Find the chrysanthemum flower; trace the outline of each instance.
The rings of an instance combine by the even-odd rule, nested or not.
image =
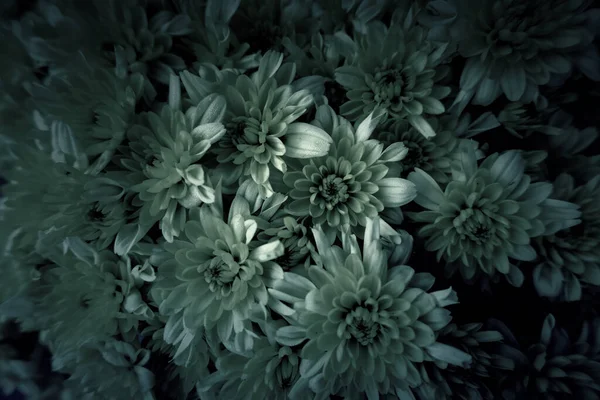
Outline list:
[[[427,120],[427,115],[439,115],[446,109],[440,100],[444,98],[450,93],[450,89],[437,83],[447,72],[446,68],[440,65],[441,57],[445,47],[428,42],[425,38],[425,31],[423,27],[413,25],[406,27],[397,22],[388,27],[380,22],[373,22],[367,28],[367,33],[357,37],[358,54],[351,63],[336,69],[334,79],[347,90],[348,101],[341,106],[341,114],[353,121],[361,120],[375,109],[385,110],[391,119],[405,119],[425,137],[435,136],[435,132]]]
[[[209,373],[208,368],[210,354],[204,335],[195,335],[188,347],[180,351],[176,339],[184,332],[184,328],[181,324],[177,325],[167,324],[169,317],[156,314],[156,318],[149,321],[148,325],[141,333],[144,338],[148,340],[147,348],[151,349],[154,354],[159,354],[168,359],[168,363],[161,378],[163,381],[178,382],[177,388],[182,392],[177,397],[187,397],[198,382],[204,380]],[[164,300],[164,296],[154,296],[153,301],[159,304]]]
[[[329,78],[333,81],[335,69],[341,65],[344,59],[352,57],[357,46],[350,37],[344,32],[336,32],[335,35],[323,35],[319,32],[315,32],[310,39],[310,44],[305,45],[308,48],[301,48],[289,38],[284,38],[283,44],[289,54],[286,59],[296,64],[297,68],[297,73],[301,76],[309,76],[315,74]],[[345,89],[336,83],[335,87],[342,89],[336,97],[342,100],[339,105],[341,105],[345,99]],[[329,95],[326,97],[331,101],[334,99],[329,99]]]
[[[270,223],[268,228],[259,233],[258,237],[270,240],[276,238],[281,241],[284,247],[284,251],[282,255],[274,261],[286,271],[298,266],[307,266],[310,261],[310,251],[313,247],[306,224],[298,221],[284,212],[280,212]]]
[[[468,99],[473,98],[473,104],[488,105],[504,93],[509,100],[527,103],[534,101],[539,94],[538,86],[547,84],[553,74],[562,74],[570,71],[573,65],[572,53],[579,48],[587,46],[593,41],[594,36],[588,24],[589,14],[587,10],[590,2],[584,0],[568,1],[552,0],[554,1],[536,0],[526,2],[514,1],[491,1],[463,0],[459,9],[463,19],[459,49],[462,56],[468,59],[462,72],[460,86],[462,91],[469,94]]]
[[[182,73],[182,80],[193,103],[199,100],[209,92],[223,93],[227,102],[227,110],[224,120],[226,134],[212,150],[217,155],[215,172],[223,181],[224,189],[234,193],[239,179],[245,180],[249,178],[261,186],[261,197],[269,197],[273,192],[269,179],[271,166],[284,173],[287,167],[282,155],[292,158],[305,158],[316,157],[326,154],[329,147],[330,137],[318,129],[306,123],[292,123],[297,119],[312,105],[313,98],[308,89],[297,88],[299,82],[293,82],[295,67],[292,63],[282,64],[283,54],[269,51],[261,59],[258,70],[249,77],[244,75],[238,76],[230,71],[220,71],[209,68],[205,71],[210,73],[209,80]]]
[[[60,73],[71,64],[74,58],[81,52],[88,54],[92,53],[98,48],[97,15],[88,12],[86,8],[92,2],[80,2],[68,0],[51,0],[49,1],[38,1],[26,10],[21,10],[20,18],[15,18],[13,28],[27,49],[29,57],[33,60],[34,64],[37,68],[37,72],[48,77]],[[77,35],[72,34],[77,31]]]
[[[597,201],[600,197],[600,176],[580,186],[576,186],[574,178],[567,174],[561,174],[554,183],[553,197],[576,204],[580,207],[581,212],[580,223],[564,230],[559,231],[552,235],[536,238],[535,244],[539,251],[541,263],[537,265],[533,273],[535,287],[541,296],[552,297],[564,296],[567,301],[578,301],[581,297],[582,285],[600,286],[600,205]]]
[[[31,250],[38,239],[38,233],[54,227],[58,229],[63,228],[65,224],[54,224],[55,220],[61,218],[64,212],[72,205],[73,201],[81,199],[82,189],[81,172],[64,163],[54,162],[49,155],[38,149],[24,145],[11,146],[14,159],[12,169],[2,172],[8,183],[2,187],[2,193],[5,197],[0,212],[3,222],[3,229],[13,232],[19,229],[21,237],[16,248],[27,247]]]
[[[160,305],[160,313],[169,316],[166,327],[179,327],[185,334],[178,337],[175,342],[180,346],[178,352],[185,349],[199,330],[217,328],[220,339],[224,342],[228,341],[234,332],[238,333],[243,330],[243,323],[254,309],[265,312],[268,299],[267,287],[271,287],[274,282],[282,278],[283,272],[280,266],[272,261],[283,254],[283,246],[279,240],[273,241],[251,249],[251,242],[257,230],[256,222],[241,215],[230,213],[227,224],[222,218],[205,207],[200,208],[198,220],[190,220],[185,226],[185,239],[165,245],[165,249],[175,257],[166,259],[158,268],[159,278],[153,288],[164,299]]]
[[[195,208],[204,203],[213,203],[215,199],[214,189],[209,180],[201,161],[211,146],[226,133],[221,121],[225,111],[225,103],[222,97],[214,95],[205,98],[202,102],[187,109],[185,113],[170,105],[165,105],[159,115],[152,112],[143,114],[143,121],[130,129],[128,133],[129,143],[127,151],[131,148],[133,160],[127,159],[120,160],[124,167],[140,170],[133,179],[137,182],[131,189],[138,193],[143,206],[140,218],[153,221],[161,220],[160,227],[164,238],[170,242],[180,234],[187,219],[188,210]],[[139,163],[132,166],[132,161]]]
[[[138,347],[134,347],[131,343],[113,340],[109,340],[101,343],[84,346],[81,350],[76,366],[67,372],[72,373],[65,383],[75,397],[84,400],[98,399],[103,400],[139,399],[144,400],[155,400],[152,390],[155,379],[154,375],[146,366],[150,358],[150,351]]]
[[[526,137],[535,132],[539,132],[551,135],[559,134],[560,130],[549,125],[547,121],[549,114],[556,110],[539,107],[529,103],[525,104],[518,102],[509,102],[498,115],[498,120],[507,131],[514,136],[520,138]]]
[[[246,43],[239,43],[244,39],[235,37],[228,25],[231,18],[239,6],[239,2],[234,1],[218,2],[212,1],[209,5],[192,0],[176,0],[173,5],[180,13],[186,15],[190,18],[193,31],[183,37],[182,41],[190,52],[194,54],[199,63],[210,63],[221,69],[232,69],[242,73],[250,69],[258,66],[260,57],[259,53],[247,54],[251,46]],[[194,69],[199,68],[195,62]]]
[[[518,286],[522,283],[523,274],[509,259],[532,261],[537,256],[530,239],[575,223],[579,213],[575,204],[549,198],[553,186],[549,183],[541,182],[531,183],[531,178],[524,174],[525,163],[518,151],[509,151],[500,155],[496,153],[489,156],[478,166],[473,148],[465,144],[461,162],[453,165],[453,180],[442,190],[430,176],[419,169],[409,175],[409,180],[416,184],[418,194],[415,202],[428,210],[408,215],[415,221],[425,223],[417,234],[426,239],[426,250],[436,252],[437,260],[444,258],[450,271],[458,268],[465,279],[470,280],[480,271],[491,277],[498,273],[505,275],[511,284]],[[555,226],[557,220],[561,226]]]
[[[324,135],[331,136],[332,145],[327,155],[300,164],[294,169],[284,174],[283,180],[290,189],[289,195],[293,201],[288,206],[289,213],[297,217],[311,216],[313,224],[324,224],[327,231],[335,231],[346,225],[354,227],[358,225],[365,226],[367,218],[374,218],[387,207],[399,207],[411,201],[416,195],[414,186],[407,180],[391,176],[387,164],[403,160],[408,150],[400,143],[395,143],[384,149],[384,144],[370,137],[378,120],[371,115],[355,129],[344,118],[338,117],[329,106],[322,106],[317,109],[316,118],[311,124]]]
[[[451,173],[451,165],[462,139],[457,138],[455,133],[458,121],[450,116],[446,118],[433,118],[429,120],[436,134],[433,138],[426,138],[405,121],[394,121],[376,129],[374,137],[386,145],[390,145],[400,141],[408,150],[407,155],[396,165],[391,166],[405,177],[417,167],[428,173],[436,182],[443,184],[449,181]]]
[[[56,365],[61,366],[72,363],[80,346],[88,342],[97,342],[113,336],[118,332],[120,318],[124,317],[121,308],[126,287],[120,276],[118,261],[114,255],[103,252],[96,261],[84,261],[69,253],[54,260],[55,264],[42,268],[40,289],[35,293],[36,310],[43,341],[47,343],[55,356]]]
[[[367,25],[374,20],[378,19],[385,10],[386,0],[353,0],[349,1],[335,0],[318,0],[314,2],[316,10],[315,15],[318,21],[318,27],[328,34],[341,31],[345,31],[350,34],[355,31],[365,33]]]
[[[286,325],[285,320],[269,320],[257,322],[257,338],[251,351],[244,354],[237,354],[229,351],[225,351],[218,355],[215,362],[216,371],[198,383],[196,387],[200,396],[209,395],[233,400],[252,399],[256,400],[267,398],[277,400],[286,400],[291,389],[300,377],[300,357],[298,348],[279,344],[275,339],[276,329]],[[300,394],[299,399],[308,400],[314,398],[314,394],[309,390],[305,390]]]
[[[504,326],[499,326],[507,344],[501,346],[503,355],[513,361],[515,366],[514,373],[503,376],[500,381],[503,388],[502,395],[514,398],[525,398],[535,400],[547,399],[556,400],[567,398],[595,399],[600,395],[600,389],[597,384],[600,379],[600,342],[597,338],[600,331],[600,320],[596,319],[585,323],[578,338],[573,341],[565,330],[557,326],[554,316],[550,314],[545,318],[541,332],[539,342],[530,346],[527,350],[520,350],[517,341],[510,331]]]
[[[239,42],[248,43],[250,52],[264,54],[270,51],[283,52],[282,40],[287,37],[302,47],[306,41],[308,35],[316,30],[314,20],[312,0],[307,0],[302,3],[290,1],[283,1],[265,2],[257,0],[248,0],[241,3],[232,18],[230,24],[231,29]]]
[[[472,323],[459,326],[453,323],[443,328],[438,334],[437,341],[457,347],[472,356],[472,364],[468,369],[460,368],[437,361],[421,364],[421,373],[424,383],[413,391],[420,400],[438,399],[443,400],[457,399],[464,400],[478,399],[483,400],[494,400],[494,394],[486,382],[490,377],[493,369],[505,369],[512,364],[511,360],[493,352],[494,347],[489,347],[488,343],[497,344],[503,340],[502,334],[494,330],[482,330],[484,324],[478,323]]]
[[[302,345],[300,371],[300,377],[290,392],[291,399],[309,387],[320,399],[334,393],[348,399],[364,398],[364,393],[369,400],[380,399],[379,394],[398,393],[420,385],[421,379],[417,367],[427,356],[459,365],[470,363],[470,356],[454,348],[436,342],[436,332],[448,324],[451,315],[443,307],[456,302],[456,297],[451,289],[428,293],[435,279],[427,274],[415,274],[413,269],[405,265],[388,268],[387,257],[379,242],[379,221],[369,220],[365,233],[364,248],[361,254],[355,235],[344,235],[344,249],[332,246],[321,229],[313,229],[321,264],[310,266],[307,278],[290,272],[268,292],[276,299],[271,305],[274,310],[288,317],[291,325],[279,328],[275,337],[280,344],[290,346]],[[293,304],[293,309],[283,303]]]
[[[87,60],[81,55],[65,76],[53,79],[49,85],[34,84],[32,88],[32,97],[48,127],[54,121],[60,121],[68,125],[82,150],[90,159],[99,158],[94,170],[99,171],[105,167],[115,149],[124,140],[126,131],[133,121],[136,103],[140,96],[144,80],[140,74],[117,74],[109,68]]]
[[[177,14],[164,8],[158,12],[148,15],[150,8],[144,6],[148,1],[127,0],[123,1],[110,0],[108,1],[94,1],[90,11],[96,15],[96,27],[98,36],[104,40],[101,44],[105,58],[113,62],[118,57],[123,57],[125,65],[131,73],[139,73],[150,79],[144,80],[144,95],[147,101],[152,101],[157,94],[152,83],[158,82],[168,86],[170,76],[185,69],[185,61],[172,51],[173,38],[186,35],[193,31],[190,18],[184,14]]]

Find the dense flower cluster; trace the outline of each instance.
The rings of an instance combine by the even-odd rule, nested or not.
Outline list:
[[[387,0],[5,0],[0,2],[0,371],[0,392],[42,400],[337,399],[450,400],[599,398],[600,190],[597,114],[582,107],[597,104],[600,61],[595,30],[600,14],[590,0],[421,0],[398,2]],[[539,341],[539,316],[546,316]]]

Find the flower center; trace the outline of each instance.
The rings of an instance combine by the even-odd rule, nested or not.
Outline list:
[[[411,170],[417,167],[420,167],[423,162],[423,151],[420,145],[416,143],[412,142],[403,142],[406,147],[408,148],[408,152],[404,159],[400,162],[407,168],[405,169]]]
[[[226,286],[230,286],[236,274],[231,269],[220,257],[216,257],[210,261],[208,268],[204,272],[204,277],[205,281],[209,284],[209,288],[212,292],[216,292],[220,290]]]
[[[461,211],[454,221],[454,225],[458,233],[464,238],[466,238],[478,244],[483,244],[495,235],[495,229],[493,221],[486,215],[478,209],[469,208]]]
[[[345,89],[341,85],[334,81],[329,81],[325,83],[325,94],[329,104],[335,111],[338,111],[340,106],[346,101],[346,93]]]
[[[377,71],[373,77],[374,84],[371,86],[374,94],[374,100],[378,103],[399,103],[401,94],[403,93],[403,88],[406,81],[404,74],[399,69],[387,69],[389,70]]]
[[[347,315],[346,320],[349,322],[348,331],[361,345],[365,346],[372,343],[376,336],[378,335],[380,328],[378,321],[378,314],[362,306],[356,308]]]
[[[274,50],[281,49],[281,39],[283,36],[282,28],[273,24],[269,21],[258,21],[253,24],[245,35],[245,41],[249,44],[251,49],[264,53],[269,50]]]
[[[245,121],[236,121],[227,125],[227,134],[230,139],[231,143],[235,146],[245,143],[244,136],[246,126]]]
[[[328,208],[337,205],[338,203],[345,202],[349,197],[347,192],[348,188],[343,179],[335,175],[327,175],[322,181],[318,188],[321,195],[324,198],[328,205]]]
[[[295,382],[299,372],[298,367],[298,363],[294,364],[286,357],[281,360],[281,361],[275,371],[276,378],[277,382],[279,388],[283,390],[290,388]]]
[[[103,212],[98,209],[98,205],[97,204],[87,212],[87,217],[90,222],[103,222],[106,216]]]
[[[81,308],[86,309],[90,308],[89,307],[90,300],[85,298],[83,298],[80,300],[80,304]]]

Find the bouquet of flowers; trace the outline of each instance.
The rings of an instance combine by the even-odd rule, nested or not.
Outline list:
[[[0,393],[19,393],[29,399],[177,399],[325,399],[375,400],[600,399],[600,317],[597,312],[600,283],[600,155],[596,150],[598,116],[584,106],[597,103],[600,61],[597,41],[600,11],[590,0],[89,0],[2,1],[0,89]]]

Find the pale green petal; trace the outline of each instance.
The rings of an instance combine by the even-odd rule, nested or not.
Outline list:
[[[408,180],[400,178],[385,178],[378,182],[379,191],[375,194],[377,198],[381,200],[385,207],[399,207],[412,201],[417,195],[417,188],[415,184]]]
[[[333,141],[329,135],[323,130],[313,125],[302,123],[294,123],[289,126],[285,136],[286,156],[293,158],[310,158],[325,156],[329,151],[330,146]]]

